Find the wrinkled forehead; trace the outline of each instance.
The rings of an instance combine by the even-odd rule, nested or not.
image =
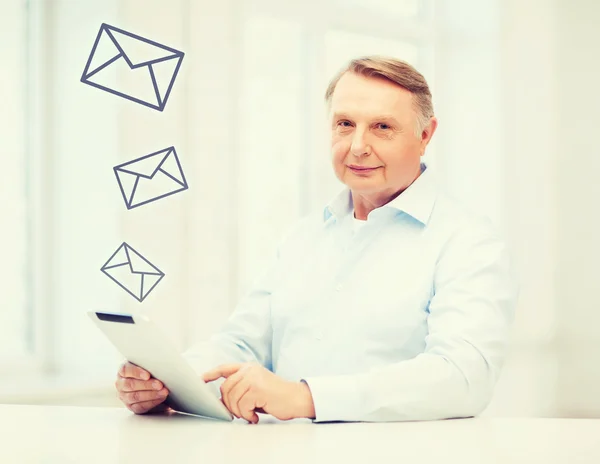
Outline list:
[[[415,114],[413,100],[411,92],[384,78],[374,77],[366,77],[351,73],[346,73],[340,79],[337,84],[328,107],[329,116],[338,113],[353,115],[357,117],[372,117],[382,114],[392,114],[400,120],[406,121],[413,119]]]

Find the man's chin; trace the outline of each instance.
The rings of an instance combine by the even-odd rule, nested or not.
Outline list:
[[[366,179],[359,179],[358,181],[356,180],[349,181],[345,183],[346,185],[353,193],[370,194],[376,193],[384,190],[384,186],[377,182],[372,180]]]

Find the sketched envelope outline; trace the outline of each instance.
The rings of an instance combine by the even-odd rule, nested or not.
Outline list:
[[[101,271],[127,292],[141,303],[163,278],[166,275],[124,241],[101,268]],[[127,280],[127,282],[122,282],[122,280]]]
[[[174,146],[169,147],[113,167],[122,196],[128,209],[132,209],[180,192],[188,189],[189,187]],[[153,188],[152,182],[156,185],[160,184],[158,188]]]
[[[184,52],[175,49],[107,24],[102,23],[80,80],[81,82],[162,112],[165,108],[184,56]],[[106,76],[105,70],[110,67],[116,71],[138,73],[145,75],[140,77],[141,86],[134,86],[128,85],[122,80],[115,82]]]

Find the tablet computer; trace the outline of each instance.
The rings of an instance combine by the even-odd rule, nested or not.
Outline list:
[[[161,330],[146,316],[104,312],[89,311],[88,315],[123,356],[130,362],[150,372],[153,377],[161,381],[170,392],[165,403],[174,410],[214,419],[229,421],[233,420],[233,416],[206,384],[198,375]]]

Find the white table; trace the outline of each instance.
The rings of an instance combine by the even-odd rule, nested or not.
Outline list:
[[[572,419],[542,419],[482,418],[427,422],[393,423],[338,423],[314,424],[307,420],[281,422],[262,414],[258,425],[250,425],[240,419],[230,423],[212,421],[186,415],[137,416],[124,409],[44,406],[0,405],[0,464],[43,463],[207,463],[313,463],[317,462],[378,464],[382,463],[423,464],[433,463],[488,464],[502,463],[553,464],[600,463],[600,420]]]

